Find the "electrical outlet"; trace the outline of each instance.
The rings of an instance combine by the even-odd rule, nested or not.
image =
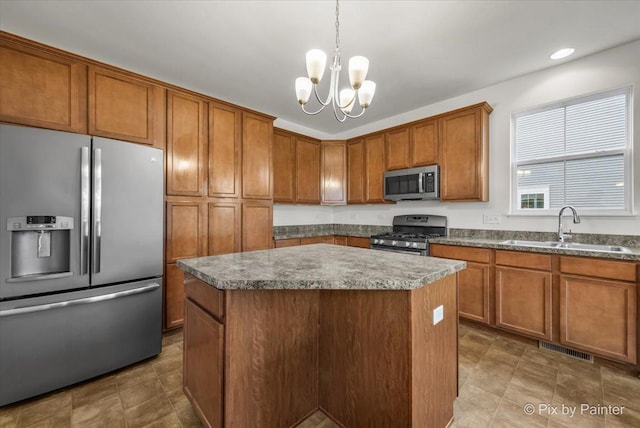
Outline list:
[[[433,325],[435,325],[442,321],[444,317],[444,310],[442,304],[435,309],[433,311]]]
[[[483,223],[486,224],[500,224],[500,214],[483,214]]]

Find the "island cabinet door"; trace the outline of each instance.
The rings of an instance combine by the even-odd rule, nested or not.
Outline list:
[[[459,308],[459,316],[465,318],[479,322],[489,324],[490,320],[490,265],[467,262],[467,268],[458,273],[459,300],[458,304]]]
[[[183,380],[185,393],[191,401],[197,414],[207,427],[223,427],[223,393],[224,325],[218,322],[189,299],[185,299],[184,353]]]

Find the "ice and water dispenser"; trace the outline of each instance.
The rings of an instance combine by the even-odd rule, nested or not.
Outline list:
[[[60,277],[72,275],[70,267],[70,241],[71,231],[74,227],[73,217],[38,215],[13,217],[7,219],[7,229],[11,234],[11,278],[7,278],[7,282],[16,282],[34,279],[34,277]]]

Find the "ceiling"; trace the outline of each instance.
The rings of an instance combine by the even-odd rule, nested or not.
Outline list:
[[[640,39],[640,1],[342,1],[340,5],[340,44],[345,68],[349,56],[364,55],[370,59],[369,78],[377,83],[377,91],[371,107],[362,118],[339,123],[328,110],[316,116],[307,116],[301,112],[295,98],[294,83],[296,77],[305,75],[305,52],[312,48],[320,48],[330,55],[335,44],[335,5],[334,1],[100,1],[26,1],[0,0],[0,29],[12,33],[278,117],[283,120],[327,136],[340,134],[354,128],[519,76]],[[565,60],[551,61],[548,55],[566,46],[575,47],[576,53]],[[320,84],[322,96],[329,90],[326,79]],[[343,69],[342,82],[348,79]]]

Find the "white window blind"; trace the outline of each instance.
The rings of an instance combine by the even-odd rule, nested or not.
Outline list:
[[[513,212],[554,211],[568,204],[593,213],[621,213],[630,211],[630,141],[628,121],[630,116],[630,89],[626,88],[591,97],[572,100],[549,107],[520,113],[514,116],[513,197]],[[531,189],[549,189],[542,208],[540,202],[531,203]]]

